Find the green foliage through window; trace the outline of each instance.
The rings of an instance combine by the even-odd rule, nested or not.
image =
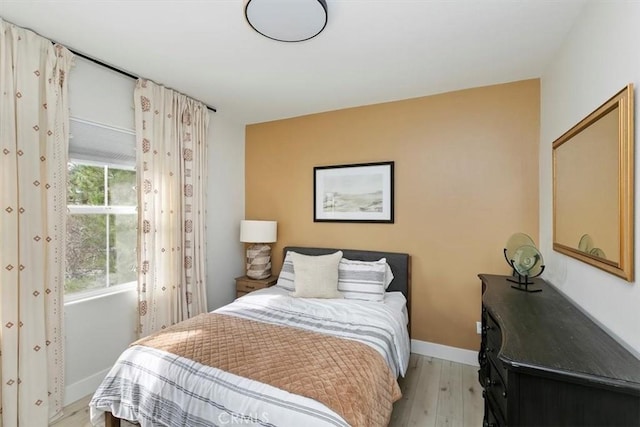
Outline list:
[[[136,281],[136,246],[137,240],[136,229],[137,225],[135,180],[136,176],[135,171],[104,166],[98,166],[75,163],[68,163],[68,203],[65,284],[65,294],[74,293]]]

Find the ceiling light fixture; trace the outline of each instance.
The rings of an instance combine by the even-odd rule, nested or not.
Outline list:
[[[274,40],[286,42],[298,42],[308,40],[319,34],[325,27],[327,23],[327,5],[325,0],[248,0],[245,7],[245,16],[250,26],[256,31],[264,36]]]

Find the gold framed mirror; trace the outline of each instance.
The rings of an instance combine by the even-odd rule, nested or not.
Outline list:
[[[553,249],[630,281],[634,281],[634,223],[633,219],[634,203],[634,170],[633,85],[630,84],[556,140],[553,145]]]

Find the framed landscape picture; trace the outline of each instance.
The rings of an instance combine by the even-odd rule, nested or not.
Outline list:
[[[394,223],[393,189],[394,162],[372,163],[314,167],[314,222],[367,222]]]

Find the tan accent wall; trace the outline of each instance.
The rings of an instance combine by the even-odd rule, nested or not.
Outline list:
[[[293,245],[408,252],[412,257],[412,338],[445,345],[476,350],[480,344],[474,323],[480,319],[481,287],[477,273],[509,273],[501,251],[507,239],[513,232],[527,232],[537,241],[538,231],[539,83],[536,79],[394,102],[354,108],[247,126],[245,153],[246,193],[245,207],[246,219],[278,220],[278,241],[273,246],[274,273],[280,270],[283,246]],[[395,160],[395,224],[313,223],[313,167]]]

